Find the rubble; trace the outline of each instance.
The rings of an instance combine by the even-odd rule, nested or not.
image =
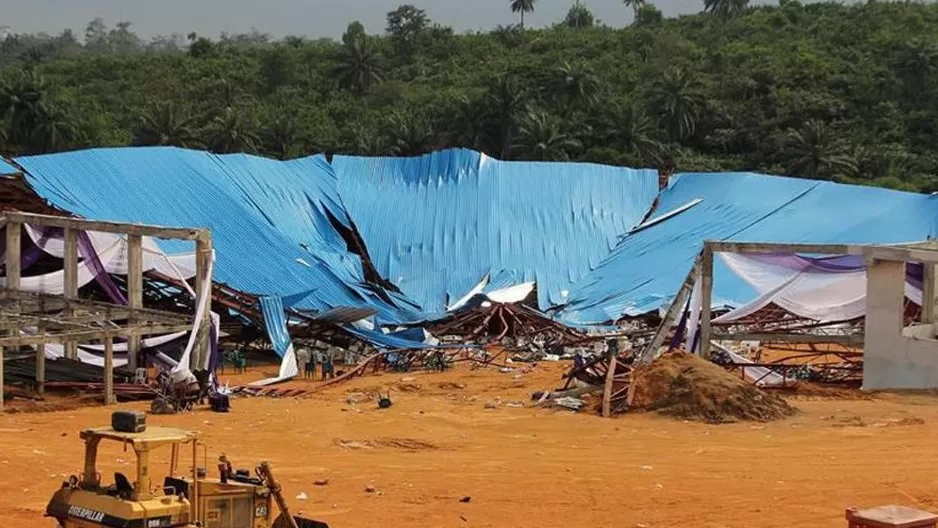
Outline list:
[[[692,354],[677,352],[663,355],[649,365],[635,368],[630,392],[630,410],[652,411],[679,418],[714,423],[727,423],[741,421],[753,421],[762,422],[776,420],[792,416],[798,411],[780,397],[762,390],[732,374],[719,366]]]

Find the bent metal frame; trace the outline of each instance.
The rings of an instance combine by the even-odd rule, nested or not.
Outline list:
[[[203,294],[212,284],[210,260],[212,252],[211,234],[207,229],[179,228],[91,220],[16,212],[4,212],[0,218],[0,227],[5,227],[6,244],[5,259],[5,287],[0,293],[0,412],[3,408],[3,350],[27,345],[36,347],[36,383],[40,392],[44,391],[45,377],[45,344],[65,344],[65,357],[76,360],[78,342],[98,341],[104,344],[104,376],[105,404],[115,403],[113,376],[113,344],[115,338],[126,338],[128,342],[128,368],[136,369],[143,336],[192,330],[192,318],[183,314],[143,308],[143,260],[142,237],[195,241],[196,247],[196,265],[195,290],[198,298],[209,304],[212,296]],[[78,298],[78,234],[82,231],[104,232],[127,237],[128,243],[127,306]],[[64,234],[64,295],[55,295],[21,291],[21,241],[24,224],[41,227],[62,229]],[[191,359],[193,365],[201,365],[209,352],[210,316],[202,319],[197,335],[197,344]],[[37,329],[36,334],[25,334],[20,331],[31,326]]]

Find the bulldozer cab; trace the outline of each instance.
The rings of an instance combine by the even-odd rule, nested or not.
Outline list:
[[[158,496],[181,491],[164,488],[160,490],[156,489],[151,481],[150,456],[153,451],[169,446],[173,449],[169,477],[175,475],[181,445],[191,444],[193,463],[191,467],[195,468],[195,461],[197,453],[197,433],[179,429],[156,427],[137,433],[120,432],[108,427],[82,430],[79,435],[85,444],[85,460],[78,488],[87,491],[101,491],[128,501],[146,501]],[[136,458],[136,466],[132,481],[123,473],[114,473],[114,483],[103,487],[101,475],[97,469],[98,450],[102,441],[113,441],[133,450]]]

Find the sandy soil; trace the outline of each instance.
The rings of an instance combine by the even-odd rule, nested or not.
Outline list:
[[[199,429],[208,445],[210,469],[217,454],[224,453],[239,467],[250,467],[267,458],[282,481],[293,508],[337,527],[548,527],[842,527],[844,508],[896,503],[938,510],[938,398],[925,395],[887,395],[853,399],[787,396],[802,412],[794,418],[766,424],[742,423],[716,426],[683,422],[655,415],[630,415],[607,420],[586,414],[504,406],[510,401],[528,402],[532,390],[556,387],[563,365],[547,363],[525,374],[461,370],[444,374],[388,374],[360,378],[303,399],[237,398],[229,415],[202,411],[169,417],[151,416],[148,423]],[[25,413],[0,416],[0,515],[3,527],[52,527],[55,522],[41,517],[47,500],[65,477],[80,470],[82,447],[76,432],[82,427],[107,424],[112,408],[94,407],[51,413]],[[132,475],[132,456],[113,445],[99,457],[106,476],[117,469]],[[380,411],[372,400],[349,405],[348,394],[390,389],[394,406]],[[498,398],[504,403],[493,410],[484,406]],[[119,406],[143,409],[144,403]],[[313,485],[328,478],[327,486]]]

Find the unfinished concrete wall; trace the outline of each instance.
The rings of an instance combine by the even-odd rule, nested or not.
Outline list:
[[[880,389],[922,389],[938,387],[938,340],[927,338],[935,334],[930,325],[919,326],[905,333],[903,327],[904,286],[905,280],[905,263],[897,261],[875,260],[868,265],[867,292],[867,309],[865,325],[864,372],[863,388],[871,390]]]

